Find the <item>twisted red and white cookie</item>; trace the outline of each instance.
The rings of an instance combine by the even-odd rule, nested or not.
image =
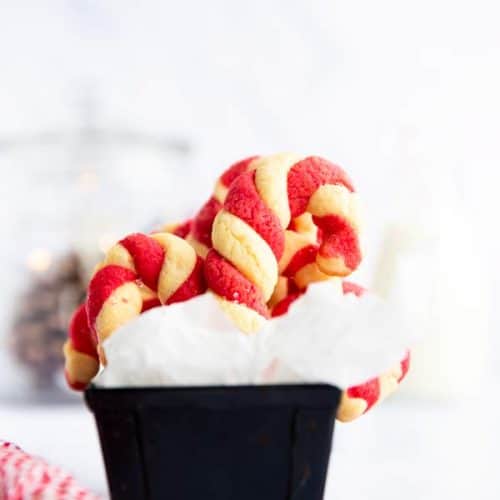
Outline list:
[[[125,238],[112,247],[107,254],[106,258],[89,283],[86,306],[90,329],[94,333],[98,343],[102,342],[117,328],[146,310],[161,304],[166,305],[187,300],[204,292],[206,288],[203,276],[202,263],[191,246],[184,239],[168,233],[158,233],[151,235],[136,233]]]
[[[231,166],[219,177],[212,196],[204,205],[193,219],[181,224],[165,226],[165,230],[185,237],[193,246],[199,255],[205,258],[212,245],[212,235],[213,221],[222,208],[232,182],[242,174],[253,171],[262,164],[270,164],[275,163],[279,166],[281,160],[297,160],[298,156],[287,154],[279,154],[268,158],[256,156],[250,157],[235,163]],[[322,272],[316,262],[323,232],[316,226],[310,213],[305,213],[291,220],[285,232],[285,243],[283,253],[279,262],[279,274],[294,281],[298,289],[303,289],[310,283],[332,278],[331,276]],[[283,290],[283,285],[277,285],[268,305],[271,310],[280,297],[279,293]],[[279,282],[284,281],[280,276]],[[280,298],[285,298],[286,294]]]
[[[366,382],[359,385],[350,387],[342,393],[341,401],[337,413],[337,419],[343,422],[349,422],[359,417],[364,414],[376,404],[379,403],[397,390],[400,384],[407,374],[410,364],[410,353],[408,350],[406,356],[396,365],[386,372]]]
[[[405,377],[410,367],[410,352],[408,351],[403,359],[396,365],[386,372],[363,383],[355,386],[350,387],[342,392],[341,401],[337,413],[337,419],[343,422],[349,422],[361,416],[369,410],[375,405],[396,391],[402,381]],[[295,288],[291,288],[286,296],[282,297],[280,301],[275,304],[272,313],[273,317],[277,317],[287,313],[292,303],[300,297],[306,291]],[[344,295],[353,294],[359,297],[365,293],[365,289],[354,283],[345,281],[341,284]]]
[[[86,388],[89,383],[99,371],[99,359],[97,351],[97,343],[89,327],[88,322],[85,304],[81,304],[74,313],[70,322],[68,335],[68,339],[65,343],[63,348],[65,360],[65,377],[68,384],[73,390],[82,390]]]
[[[215,217],[212,230],[213,249],[207,255],[205,270],[208,286],[220,299],[223,307],[242,330],[248,332],[256,331],[268,315],[266,304],[271,298],[278,281],[281,261],[284,255],[289,257],[282,267],[290,274],[295,274],[307,264],[314,263],[322,274],[329,276],[345,276],[357,267],[361,259],[357,202],[351,183],[341,168],[321,158],[309,157],[302,159],[292,154],[287,153],[253,159],[250,171],[243,172],[233,180],[222,208]],[[288,245],[293,248],[285,254],[287,231],[291,222],[300,217],[313,222],[321,231],[321,237],[316,249],[310,238],[299,245],[304,255],[297,257],[298,265],[291,262],[297,253],[296,245]],[[230,275],[226,281],[220,277]]]
[[[69,337],[64,347],[65,363],[65,374],[69,386],[76,390],[83,390],[98,372],[100,363],[107,363],[100,344],[119,327],[145,311],[153,307],[184,301],[205,292],[206,287],[204,279],[202,262],[192,247],[180,237],[166,233],[159,233],[149,236],[138,232],[128,236],[113,246],[108,252],[104,260],[98,267],[88,286],[86,303],[75,312],[69,328]]]
[[[169,229],[187,240],[206,258],[204,273],[212,291],[218,296],[224,308],[243,331],[256,331],[270,314],[268,304],[279,313],[285,306],[282,300],[290,302],[293,292],[297,297],[310,282],[345,274],[356,266],[360,258],[356,204],[351,185],[341,169],[325,160],[314,157],[300,159],[295,155],[285,153],[266,157],[251,157],[234,164],[219,178],[213,195],[194,219]],[[88,325],[97,346],[118,327],[149,308],[188,299],[205,291],[201,262],[190,246],[175,236],[163,233],[150,236],[139,234],[131,235],[112,247],[91,281],[86,306]],[[278,279],[280,271],[285,275]],[[69,344],[68,356],[72,355]],[[101,352],[101,361],[106,362]]]
[[[337,419],[344,422],[352,421],[365,413],[378,403],[396,391],[403,379],[405,378],[410,366],[410,351],[407,351],[406,355],[399,363],[383,374],[357,386],[352,386],[343,392],[339,408],[337,412]],[[365,289],[354,283],[345,281],[343,284],[343,290],[344,294],[353,294],[359,297],[365,293]]]

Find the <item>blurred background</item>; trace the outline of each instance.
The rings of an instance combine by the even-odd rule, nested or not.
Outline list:
[[[83,484],[102,494],[107,490],[92,419],[77,396],[64,389],[60,351],[70,310],[82,297],[89,272],[107,247],[128,231],[147,230],[191,215],[210,194],[216,176],[231,163],[245,156],[288,150],[324,156],[347,168],[365,204],[365,261],[354,279],[388,299],[409,316],[422,337],[414,351],[414,368],[403,388],[391,400],[353,424],[338,425],[327,499],[497,499],[500,494],[498,438],[500,355],[498,298],[500,291],[498,217],[500,82],[500,8],[495,1],[423,0],[419,2],[329,0],[232,2],[228,0],[195,1],[0,0],[0,215],[3,232],[0,325],[0,436],[67,468]]]

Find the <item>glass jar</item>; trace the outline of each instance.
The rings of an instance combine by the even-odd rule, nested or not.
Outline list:
[[[185,141],[127,130],[97,127],[88,119],[79,129],[0,140],[0,160],[3,176],[1,184],[1,212],[4,241],[2,247],[3,277],[0,292],[1,303],[0,322],[2,326],[0,358],[0,398],[51,401],[69,397],[63,381],[61,347],[66,335],[67,322],[73,307],[82,299],[86,283],[95,265],[104,251],[122,236],[130,232],[151,230],[160,224],[177,220],[188,212],[177,195],[179,182],[189,174],[190,148]]]

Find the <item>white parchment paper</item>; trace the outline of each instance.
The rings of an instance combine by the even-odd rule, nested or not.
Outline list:
[[[103,344],[108,364],[95,381],[98,386],[115,387],[187,385],[191,386],[296,383],[328,383],[343,388],[362,382],[389,369],[403,357],[406,349],[413,343],[415,335],[410,326],[391,305],[368,293],[359,298],[351,294],[343,296],[329,282],[312,285],[306,294],[295,302],[287,315],[269,321],[261,331],[250,336],[238,331],[221,311],[216,299],[210,293],[186,302],[150,310],[118,330]]]

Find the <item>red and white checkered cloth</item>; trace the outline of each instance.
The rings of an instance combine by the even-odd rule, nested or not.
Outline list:
[[[47,464],[44,460],[31,456],[13,444],[0,440],[0,500],[99,500],[99,497],[80,487],[71,476],[58,467]]]

